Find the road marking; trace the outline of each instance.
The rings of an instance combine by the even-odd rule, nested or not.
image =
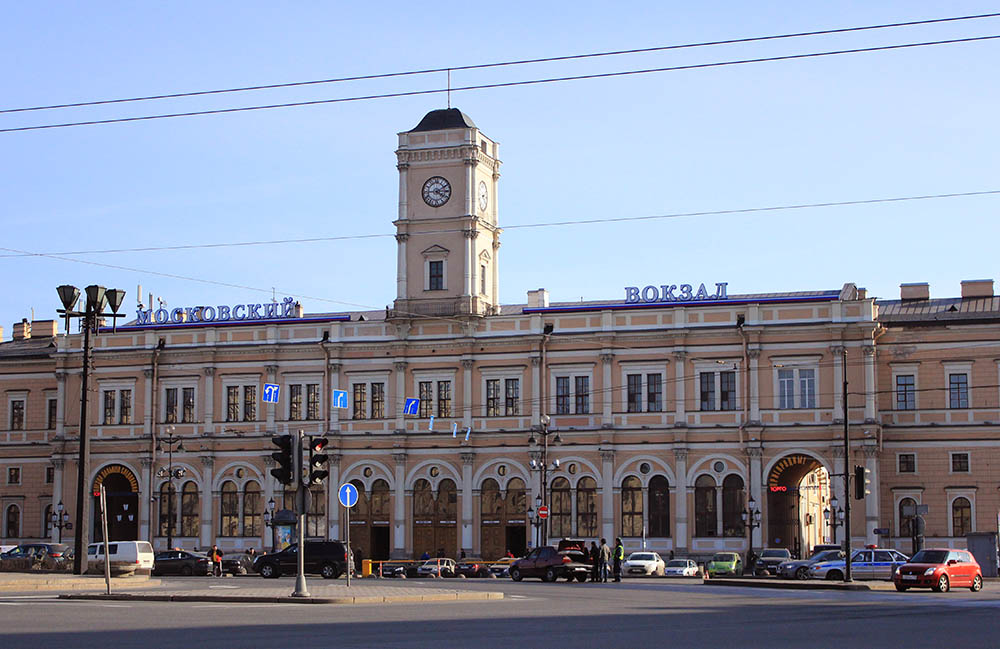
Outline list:
[[[239,587],[240,586],[219,585],[217,586],[209,586],[209,589],[238,589]]]

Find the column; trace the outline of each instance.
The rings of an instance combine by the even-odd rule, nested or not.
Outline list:
[[[397,299],[405,299],[407,296],[407,266],[406,262],[407,250],[407,242],[409,235],[405,233],[396,234],[397,245]],[[400,193],[405,195],[405,191]]]
[[[601,486],[602,496],[602,536],[610,541],[614,538],[614,500],[613,496],[614,466],[615,451],[610,449],[601,449],[600,454],[602,462],[602,482]]]
[[[406,525],[405,506],[406,502],[405,471],[407,454],[403,452],[397,452],[392,454],[395,462],[395,474],[394,478],[395,484],[393,522],[393,543],[392,558],[406,558]]]
[[[213,510],[214,500],[213,477],[214,458],[210,456],[201,456],[203,491],[201,495],[201,513],[200,517],[201,531],[199,546],[204,547],[210,546],[214,541],[213,528],[214,530]]]
[[[66,390],[66,372],[58,371],[55,374],[57,381],[57,401],[56,424],[56,437],[61,438],[65,437],[65,412]],[[148,430],[144,433],[149,434]]]
[[[612,407],[615,390],[612,389],[612,364],[614,357],[610,351],[606,350],[601,353],[602,369],[602,428],[613,428],[613,416]]]
[[[270,472],[275,466],[275,461],[268,455],[264,457],[264,463],[263,482],[262,486],[263,492],[263,508],[268,510],[268,503],[275,497],[275,480]],[[276,503],[275,512],[280,508],[280,504]]]
[[[880,527],[879,486],[878,461],[879,449],[875,440],[868,439],[863,448],[865,460],[865,466],[868,471],[867,477],[870,481],[868,488],[870,494],[865,497],[865,523],[866,544],[874,544],[878,542],[878,538],[874,533],[875,528]]]
[[[337,540],[342,539],[340,530],[341,506],[339,502],[340,474],[342,456],[337,453],[328,453],[328,469],[330,473],[328,482],[327,497],[327,508],[328,538]]]
[[[339,432],[339,428],[340,408],[336,407],[336,404],[332,402],[332,389],[340,389],[339,376],[341,368],[341,364],[337,362],[329,362],[330,386],[328,386],[328,394],[323,398],[331,399],[331,404],[329,410],[329,430]]]
[[[152,369],[143,369],[144,383],[143,423],[143,429],[144,435],[149,436],[151,440],[154,422],[153,403],[152,404],[155,387],[153,383],[153,377],[154,373]]]
[[[475,454],[471,452],[461,453],[462,467],[462,498],[461,515],[462,519],[461,544],[461,549],[465,551],[468,556],[474,556],[472,552],[473,546],[473,470],[475,458]]]
[[[872,423],[876,421],[876,403],[875,380],[875,349],[874,345],[865,345],[862,349],[864,356],[865,384],[865,404],[864,419],[866,423]]]
[[[399,172],[399,195],[398,220],[406,220],[408,217],[408,208],[407,179],[409,163],[405,162],[400,162],[396,165]]]
[[[750,495],[756,503],[756,508],[762,511],[762,518],[761,523],[764,524],[763,515],[763,508],[762,473],[761,467],[763,451],[761,447],[756,446],[747,448],[747,454],[749,461],[749,491]],[[754,528],[750,539],[752,548],[762,548],[762,536],[761,527],[759,526]]]
[[[531,426],[538,426],[540,423],[540,417],[543,407],[547,413],[549,411],[548,404],[542,404],[541,393],[542,372],[541,371],[541,360],[540,356],[531,356],[532,376],[532,392],[531,397],[532,401]]]
[[[463,230],[464,240],[463,263],[464,267],[462,296],[470,296],[474,294],[474,289],[473,285],[474,279],[474,274],[472,268],[474,264],[474,238],[477,232],[471,228]]]
[[[152,524],[152,506],[154,494],[151,492],[152,482],[152,459],[149,457],[140,458],[141,468],[139,495],[138,501],[139,509],[139,522],[140,538],[152,539],[154,530]],[[143,530],[145,530],[145,535],[143,536]]]
[[[833,361],[833,393],[834,397],[833,410],[833,423],[842,423],[843,419],[843,404],[844,354],[845,347],[841,345],[832,345],[830,349]]]
[[[55,505],[61,501],[65,504],[65,500],[63,497],[63,474],[65,461],[61,458],[52,458],[51,462],[54,468],[52,499],[53,508],[52,511],[57,514]],[[53,526],[51,540],[52,543],[58,542],[59,530]],[[71,512],[71,521],[75,515]],[[140,504],[142,500],[140,497]],[[150,538],[149,536],[144,538]]]
[[[205,367],[203,370],[204,379],[203,377],[204,429],[206,433],[214,433],[214,399],[215,387],[214,383],[215,367]]]
[[[275,425],[275,403],[266,403],[266,423],[268,432],[276,432]],[[278,369],[278,365],[269,365],[266,367],[267,375],[267,383],[276,383],[276,377]]]
[[[688,453],[687,448],[675,448],[674,452],[675,464],[675,512],[674,541],[676,556],[681,557],[685,556],[688,550],[688,528],[687,469],[686,465]]]
[[[675,420],[674,427],[687,427],[685,396],[685,376],[686,352],[682,350],[674,352],[675,364]]]
[[[759,362],[761,351],[759,348],[748,349],[749,363],[749,383],[750,405],[750,423],[758,423],[761,421],[760,410]]]
[[[499,309],[500,304],[499,289],[499,258],[498,251],[501,245],[498,237],[498,233],[494,231],[494,240],[492,245],[493,249],[493,260],[491,266],[492,270],[491,287],[491,291],[492,303]],[[496,209],[497,196],[494,189],[493,198],[494,212]],[[496,224],[496,218],[494,215],[493,223]]]
[[[647,485],[642,488],[642,523],[645,538],[649,536],[649,490]],[[642,549],[645,549],[645,543],[643,543]]]
[[[394,364],[396,383],[396,394],[393,402],[395,405],[395,431],[401,433],[406,431],[405,417],[403,409],[407,395],[406,386],[406,375],[407,361],[396,361]]]
[[[473,414],[473,373],[474,361],[470,358],[465,358],[461,360],[463,371],[463,414],[462,425],[465,427],[471,427]]]

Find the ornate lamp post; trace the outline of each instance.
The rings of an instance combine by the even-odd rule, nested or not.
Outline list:
[[[70,521],[69,513],[64,511],[64,505],[61,500],[56,506],[56,510],[51,517],[51,522],[54,528],[59,529],[58,542],[62,544],[62,533],[63,529],[72,529],[73,525]]]
[[[844,512],[843,508],[838,507],[838,501],[835,495],[830,499],[829,507],[825,508],[823,512],[825,519],[831,527],[832,537],[832,543],[837,543],[837,528],[842,525],[844,518]]]
[[[268,502],[267,508],[263,514],[263,518],[265,526],[271,528],[272,540],[271,548],[273,552],[275,548],[274,529],[273,530],[274,523],[275,509],[276,503],[272,497]]]
[[[158,454],[163,452],[161,444],[166,444],[168,456],[168,467],[159,469],[156,475],[160,478],[166,478],[170,486],[168,493],[167,516],[168,520],[167,527],[167,549],[171,548],[173,544],[174,518],[173,507],[176,491],[173,480],[183,478],[187,471],[182,467],[175,470],[172,465],[172,455],[174,451],[180,452],[185,451],[181,437],[174,435],[174,426],[168,427],[169,434],[158,439],[156,450]]]
[[[530,467],[541,472],[541,492],[536,498],[536,509],[534,513],[529,507],[528,514],[529,518],[543,506],[548,506],[548,497],[547,488],[548,472],[558,470],[561,463],[558,459],[548,462],[549,435],[553,433],[552,446],[559,446],[563,442],[557,432],[549,430],[550,417],[544,413],[540,418],[540,425],[533,428],[529,441],[529,446],[532,451],[532,455],[538,454],[530,460]],[[547,530],[544,519],[538,518],[539,533],[538,546],[547,544]],[[536,434],[541,435],[542,441],[540,447]]]
[[[741,512],[741,517],[748,532],[748,555],[747,564],[750,564],[750,558],[753,554],[753,530],[760,527],[761,523],[761,512],[752,496],[750,496],[747,503],[747,507]],[[744,565],[744,572],[748,568],[753,571],[753,566]]]
[[[125,290],[111,289],[96,285],[86,287],[86,298],[84,310],[76,310],[81,294],[79,289],[71,285],[60,285],[57,291],[64,308],[56,311],[66,320],[65,332],[69,334],[69,322],[71,318],[79,318],[84,335],[83,346],[79,440],[77,488],[76,532],[74,542],[74,574],[83,574],[86,569],[86,545],[89,539],[88,524],[89,500],[86,496],[90,454],[87,429],[88,386],[91,350],[91,334],[97,335],[102,319],[111,318],[113,327],[117,319],[126,315],[118,313],[125,296]],[[110,307],[111,313],[105,313],[105,307]]]

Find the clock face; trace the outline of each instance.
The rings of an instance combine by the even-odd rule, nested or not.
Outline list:
[[[445,178],[439,176],[435,176],[428,179],[424,184],[422,190],[422,196],[424,201],[430,206],[435,207],[439,207],[447,203],[451,195],[451,187],[449,183]]]
[[[478,196],[479,206],[482,211],[486,211],[488,204],[488,191],[486,183],[484,181],[480,181],[478,188]]]

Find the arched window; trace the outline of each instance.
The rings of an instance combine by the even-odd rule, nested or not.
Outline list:
[[[173,536],[176,529],[177,507],[175,501],[176,488],[169,482],[164,482],[161,486],[158,502],[159,508],[159,536]]]
[[[715,480],[709,475],[700,475],[695,482],[695,537],[713,537],[718,536],[717,523],[716,490]]]
[[[588,538],[597,536],[596,495],[596,481],[590,477],[582,477],[577,484],[577,535]]]
[[[499,486],[496,480],[489,478],[482,483],[480,491],[480,512],[481,520],[496,520],[498,523],[503,509],[503,502],[500,497]]]
[[[260,537],[263,531],[262,519],[263,509],[260,487],[258,483],[254,481],[248,481],[244,487],[243,516],[243,537]]]
[[[725,477],[723,481],[722,503],[723,525],[723,535],[727,537],[744,537],[744,524],[742,518],[742,513],[745,501],[744,484],[743,480],[739,475],[732,474]]]
[[[181,536],[186,537],[199,537],[199,494],[197,484],[193,481],[187,481],[183,487],[181,497]]]
[[[51,538],[52,534],[53,524],[52,518],[53,514],[53,508],[51,504],[46,506],[43,515],[43,536],[46,538]]]
[[[667,478],[661,475],[657,475],[650,479],[648,488],[649,492],[649,537],[671,537],[669,509],[669,484]]]
[[[375,521],[384,520],[389,520],[391,516],[391,495],[388,482],[382,479],[378,479],[372,485],[370,501],[371,516]]]
[[[513,478],[507,483],[506,506],[506,512],[508,516],[526,513],[527,509],[525,483],[519,478]]]
[[[554,538],[571,536],[572,508],[570,485],[567,479],[561,477],[553,480],[550,489],[550,536]]]
[[[902,498],[899,503],[899,511],[898,515],[899,525],[899,535],[902,537],[911,537],[913,533],[912,522],[915,515],[905,512],[915,511],[916,503],[914,499],[910,498]]]
[[[449,479],[442,479],[438,486],[437,511],[439,518],[443,520],[456,521],[457,503],[457,492],[455,483]]]
[[[963,537],[972,531],[971,506],[970,501],[963,497],[958,497],[952,503],[952,536],[957,537]]]
[[[357,502],[351,511],[351,518],[355,521],[360,521],[369,519],[370,513],[370,504],[367,491],[363,482],[359,479],[355,479],[350,482],[356,487],[358,494],[358,498]]]
[[[5,517],[5,529],[6,531],[4,536],[10,539],[20,537],[20,508],[16,505],[11,504],[6,510]]]
[[[234,482],[230,481],[226,481],[222,486],[220,500],[220,536],[227,537],[232,537],[237,535],[239,530],[239,500],[237,488]]]
[[[643,516],[642,489],[640,480],[634,476],[628,476],[622,482],[621,493],[622,537],[635,537],[642,536]]]
[[[314,538],[326,538],[326,533],[325,525],[326,521],[326,497],[324,484],[312,486],[308,491],[308,498],[306,536]]]
[[[415,482],[413,490],[413,501],[414,515],[419,518],[429,518],[434,515],[435,507],[434,499],[430,483],[425,479],[420,479]]]

